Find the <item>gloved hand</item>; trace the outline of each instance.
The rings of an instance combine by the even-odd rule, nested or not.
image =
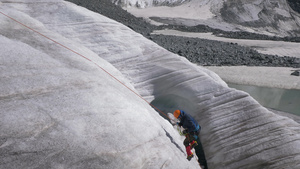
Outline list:
[[[183,125],[179,122],[176,123],[176,124],[181,127]]]
[[[183,130],[183,132],[181,132],[185,135],[188,134],[188,130]]]

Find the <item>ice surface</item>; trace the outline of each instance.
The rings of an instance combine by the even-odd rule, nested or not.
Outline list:
[[[229,88],[215,73],[190,63],[185,59],[169,52],[122,25],[105,17],[64,1],[45,1],[38,3],[29,3],[25,1],[1,1],[0,11],[22,22],[72,50],[77,51],[79,55],[22,26],[1,14],[0,15],[0,77],[1,81],[0,96],[0,168],[125,168],[195,168],[199,166],[195,160],[187,161],[181,137],[171,124],[156,112],[148,103],[132,92],[128,88],[138,93],[145,99],[166,112],[171,112],[175,109],[181,108],[193,115],[199,122],[202,127],[201,138],[210,168],[257,168],[270,166],[270,168],[299,167],[300,153],[299,124],[288,118],[276,115],[261,106],[246,93]],[[102,70],[107,71],[127,86],[127,88]]]
[[[90,61],[17,24],[13,21],[1,15],[0,56],[1,64],[0,68],[1,72],[0,133],[1,168],[125,168],[139,168],[143,166],[147,168],[170,168],[190,166],[197,166],[196,162],[189,162],[185,159],[184,148],[178,135],[167,121],[161,118],[157,114],[148,104],[100,69],[95,64],[100,66],[134,90],[132,86],[116,68],[87,48],[79,41],[67,39],[62,35],[71,36],[74,28],[68,19],[78,20],[96,16],[93,13],[61,1],[56,3],[46,3],[34,4],[26,3],[18,4],[2,3],[1,12],[9,13],[13,17],[29,25],[45,35],[52,38],[87,57]],[[121,25],[97,14],[98,18],[94,23],[108,27],[112,24]],[[53,25],[66,27],[70,34],[58,34],[54,32]],[[91,36],[92,27],[88,27],[91,31],[80,29]],[[50,17],[50,13],[55,11],[57,13]],[[45,21],[47,28],[39,21]],[[103,48],[102,52],[107,52],[109,49]],[[51,24],[49,19],[56,23]],[[85,26],[84,22],[78,24]]]
[[[194,0],[187,4],[183,4],[179,6],[170,7],[168,6],[160,6],[152,7],[152,6],[142,9],[137,8],[133,7],[129,8],[123,8],[125,9],[136,16],[143,17],[150,17],[148,16],[155,17],[165,17],[176,18],[191,19],[191,18],[195,19],[204,20],[212,18],[215,16],[210,10],[210,6],[208,4],[204,4],[200,3],[199,5],[199,2]]]
[[[117,4],[120,4],[128,6],[132,7],[131,6],[135,7],[144,8],[152,6],[161,5],[169,5],[167,4],[171,5],[184,3],[187,0],[154,0],[156,1],[150,0],[113,0],[111,1]]]

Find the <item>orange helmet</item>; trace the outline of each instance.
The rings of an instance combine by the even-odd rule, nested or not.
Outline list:
[[[175,110],[173,114],[176,119],[180,116],[181,112],[180,110]]]

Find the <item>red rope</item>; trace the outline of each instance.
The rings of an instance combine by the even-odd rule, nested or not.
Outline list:
[[[164,112],[159,109],[149,102],[136,92],[123,83],[117,78],[110,73],[98,64],[85,56],[77,52],[62,44],[47,36],[30,27],[15,19],[7,15],[0,11],[0,13],[8,18],[25,27],[34,32],[51,41],[72,52],[95,64],[95,65],[118,82],[128,89],[136,95],[147,103],[151,106],[156,110],[165,116],[169,119],[170,119]]]

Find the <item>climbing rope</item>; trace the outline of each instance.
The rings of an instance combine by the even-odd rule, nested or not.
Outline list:
[[[1,14],[6,17],[25,27],[30,30],[53,42],[58,45],[74,53],[91,62],[94,64],[103,71],[111,77],[121,84],[136,95],[143,100],[148,104],[154,108],[155,110],[159,112],[166,117],[171,120],[164,112],[159,109],[149,102],[136,92],[118,79],[98,64],[92,60],[70,48],[62,44],[47,36],[32,28],[15,19],[0,11],[0,15]]]

